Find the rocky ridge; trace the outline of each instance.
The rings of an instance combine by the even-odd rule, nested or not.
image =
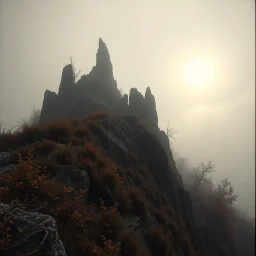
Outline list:
[[[175,164],[166,134],[158,128],[158,121],[155,98],[148,87],[144,97],[136,88],[132,88],[129,95],[121,96],[113,76],[113,70],[106,44],[100,38],[95,67],[88,75],[84,75],[75,83],[73,67],[69,65],[63,68],[62,76],[58,94],[49,91],[45,92],[40,124],[32,127],[26,126],[20,132],[0,134],[0,238],[0,252],[4,255],[23,255],[32,254],[37,256],[70,255],[114,256],[145,256],[170,255],[227,256],[231,255],[226,247],[214,242],[207,228],[198,226],[190,196],[184,187]],[[49,220],[47,226],[44,220]],[[15,220],[14,215],[19,216]]]

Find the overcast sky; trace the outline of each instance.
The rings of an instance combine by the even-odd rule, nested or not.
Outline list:
[[[176,139],[171,147],[194,166],[210,158],[215,165],[216,173],[212,176],[217,183],[226,176],[230,179],[239,195],[239,204],[253,214],[255,205],[255,32],[255,9],[254,0],[128,0],[0,0],[0,120],[6,129],[17,125],[17,121],[28,116],[34,106],[41,108],[44,92],[47,89],[57,92],[60,81],[62,69],[69,57],[73,55],[76,66],[87,74],[95,63],[95,56],[100,36],[108,46],[118,87],[127,93],[131,87],[137,87],[143,94],[149,85],[156,99],[160,128],[165,129],[168,123],[177,130]],[[203,60],[211,71],[211,77],[201,86],[195,86],[187,75],[187,69],[198,59]]]

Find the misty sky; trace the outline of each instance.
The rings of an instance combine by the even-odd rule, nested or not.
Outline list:
[[[213,176],[214,181],[218,182],[223,178],[228,177],[239,195],[238,203],[250,212],[254,214],[255,200],[255,23],[254,0],[142,0],[42,0],[0,0],[0,120],[6,129],[18,125],[17,121],[28,116],[33,107],[41,108],[44,92],[47,89],[57,92],[63,66],[69,62],[69,57],[73,56],[77,68],[82,70],[82,73],[88,73],[94,64],[100,36],[108,46],[118,87],[127,93],[131,87],[137,87],[143,94],[149,85],[156,99],[160,128],[165,129],[168,123],[177,131],[176,138],[172,145],[173,150],[188,160],[192,166],[210,158],[215,165],[216,172]],[[192,85],[185,77],[186,67],[199,57],[211,66],[212,76],[204,86],[198,87]]]

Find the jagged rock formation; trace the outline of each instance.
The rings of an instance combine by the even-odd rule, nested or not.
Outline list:
[[[96,56],[96,64],[88,75],[82,75],[80,79],[74,84],[74,72],[71,63],[63,68],[61,80],[58,95],[47,90],[45,93],[44,98],[40,122],[42,123],[59,118],[71,118],[80,116],[86,116],[94,110],[108,109],[109,112],[122,114],[123,113],[133,113],[137,115],[142,123],[148,126],[153,131],[157,131],[158,127],[158,120],[155,100],[149,87],[146,90],[145,97],[133,87],[130,91],[129,100],[127,95],[122,96],[117,88],[117,84],[113,75],[113,68],[108,50],[105,44],[100,37],[98,50]]]
[[[69,119],[82,117],[86,116],[95,111],[102,111],[114,114],[118,114],[131,113],[136,115],[141,123],[146,126],[149,130],[158,136],[167,154],[170,161],[173,161],[171,152],[169,146],[169,138],[163,134],[158,127],[158,119],[155,99],[149,87],[147,87],[144,97],[136,88],[130,88],[129,98],[127,94],[122,97],[117,87],[117,83],[114,78],[113,72],[113,68],[108,50],[106,45],[100,37],[99,41],[99,45],[96,56],[96,64],[92,69],[90,73],[86,75],[82,75],[80,79],[75,84],[74,79],[74,75],[73,66],[70,64],[63,68],[61,80],[58,95],[46,89],[41,114],[40,123],[44,123],[52,120],[61,119]]]
[[[141,122],[147,126],[152,132],[157,131],[158,127],[158,119],[156,110],[156,106],[154,97],[151,93],[151,91],[149,87],[147,87],[145,95],[145,97],[135,88],[131,88],[129,98],[129,103],[130,111],[135,114],[137,115]]]
[[[117,84],[113,76],[113,69],[107,47],[103,41],[99,38],[99,47],[96,56],[96,66],[93,67],[91,72],[86,75],[82,75],[80,79],[75,84],[73,67],[71,64],[67,65],[63,68],[61,80],[58,95],[47,90],[45,93],[43,103],[40,121],[42,123],[57,119],[62,119],[86,116],[93,111],[109,108],[113,110],[115,103],[121,98],[121,94],[117,88]]]
[[[67,93],[72,87],[74,84],[74,72],[72,64],[71,64],[64,66],[62,73],[61,82],[59,88],[59,95]]]

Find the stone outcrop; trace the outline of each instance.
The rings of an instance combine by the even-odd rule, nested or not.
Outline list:
[[[145,125],[153,132],[157,132],[158,128],[158,120],[155,99],[149,87],[147,88],[144,96],[135,88],[130,89],[129,100],[127,95],[121,96],[121,94],[117,88],[117,84],[113,74],[113,67],[110,58],[109,52],[106,45],[100,37],[99,41],[99,45],[96,56],[96,64],[92,69],[90,73],[86,75],[82,75],[80,79],[75,83],[74,78],[74,69],[72,64],[66,65],[63,69],[58,95],[55,93],[48,90],[45,92],[41,114],[40,123],[62,118],[60,119],[86,116],[90,112],[104,109],[112,113],[120,114],[127,113],[133,113],[137,115],[141,123]]]
[[[37,212],[28,212],[21,209],[17,206],[11,206],[6,204],[0,203],[0,216],[5,218],[5,220],[10,220],[13,222],[9,227],[9,231],[11,234],[10,245],[6,248],[2,248],[2,244],[5,240],[1,240],[0,246],[1,256],[13,255],[17,255],[18,252],[22,255],[28,255],[32,254],[36,256],[46,255],[49,256],[65,256],[67,255],[62,241],[59,236],[57,226],[55,220],[49,215],[42,214]]]
[[[145,103],[148,114],[148,117],[147,117],[150,123],[151,123],[158,126],[158,118],[156,108],[156,104],[154,96],[151,92],[150,88],[148,87],[147,87],[145,95]]]
[[[169,140],[165,133],[158,128],[158,118],[155,99],[149,87],[147,87],[144,97],[136,88],[130,88],[129,98],[126,93],[122,98],[121,94],[117,88],[117,84],[114,78],[113,71],[113,67],[110,58],[109,52],[106,45],[100,37],[98,49],[96,55],[96,64],[92,69],[90,73],[86,75],[82,75],[80,79],[75,84],[74,77],[74,73],[72,64],[67,65],[63,68],[60,86],[58,95],[55,93],[48,90],[45,92],[40,121],[40,123],[58,119],[67,119],[78,118],[86,116],[95,111],[103,111],[114,114],[126,114],[130,113],[135,114],[138,118],[140,123],[146,126],[149,131],[156,134],[162,146],[167,154],[170,163],[175,165],[169,145]],[[182,181],[177,171],[176,173],[181,184]]]
[[[99,41],[99,45],[98,50],[96,56],[96,66],[94,66],[90,74],[95,76],[95,78],[103,81],[105,80],[109,81],[113,80],[113,67],[111,62],[109,53],[106,45],[100,37]]]
[[[73,65],[71,64],[67,64],[63,69],[62,73],[61,82],[59,88],[59,95],[62,94],[68,93],[72,88],[72,87],[74,84],[74,74]]]
[[[78,117],[84,116],[88,114],[88,110],[98,109],[100,105],[106,107],[114,108],[116,104],[121,98],[121,94],[117,88],[117,84],[113,75],[113,68],[107,47],[101,38],[99,40],[99,45],[96,56],[96,64],[88,75],[82,75],[80,79],[75,83],[75,79],[74,68],[71,63],[63,68],[58,95],[48,90],[45,92],[40,121],[41,123],[61,118],[61,119],[70,117],[71,113]],[[80,113],[74,113],[77,109]],[[97,105],[94,109],[93,105]],[[82,108],[84,112],[80,112]],[[77,106],[79,101],[79,107]]]
[[[155,101],[154,97],[151,93],[151,91],[149,87],[146,90],[145,97],[136,89],[138,88],[131,88],[129,98],[129,107],[131,112],[137,115],[141,122],[149,128],[151,132],[156,132],[158,127],[158,120]]]
[[[56,118],[56,112],[57,100],[58,98],[55,92],[52,92],[48,90],[46,90],[44,94],[44,96],[41,113],[40,120],[41,123],[46,122],[51,120],[55,120],[53,119]]]

